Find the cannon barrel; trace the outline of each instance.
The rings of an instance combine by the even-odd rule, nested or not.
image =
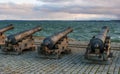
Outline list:
[[[109,28],[107,26],[103,26],[105,27],[102,27],[102,29],[98,35],[94,37],[97,38],[103,41],[104,44],[108,31],[109,33]]]
[[[51,36],[44,39],[43,41],[43,45],[48,46],[51,50],[52,48],[60,39],[64,37],[69,33],[73,31],[73,29],[69,27],[68,28],[62,31]]]
[[[94,51],[96,50],[94,49],[99,49],[102,54],[104,51],[104,45],[107,35],[108,31],[109,33],[109,28],[107,26],[103,26],[105,27],[102,27],[102,29],[99,34],[94,37],[90,40],[91,50]]]
[[[57,41],[61,39],[61,38],[65,36],[69,33],[72,32],[72,28],[68,27],[70,28],[68,28],[63,31],[59,32],[59,33],[52,36],[51,35],[51,39],[54,43],[55,45]]]
[[[9,30],[14,28],[12,24],[8,25],[0,29],[0,33],[3,33]]]
[[[94,60],[101,61],[100,63],[102,63],[102,61],[108,61],[110,60],[111,57],[112,59],[112,54],[110,50],[111,48],[111,43],[110,36],[107,35],[108,31],[109,33],[109,28],[106,26],[102,27],[102,29],[96,36],[92,36],[94,37],[90,40],[90,44],[89,42],[87,49],[86,47],[85,58],[88,60]],[[108,62],[103,62],[106,63]]]
[[[30,36],[36,32],[40,31],[41,29],[42,28],[38,26],[38,27],[33,28],[29,30],[24,31],[19,33],[8,36],[6,42],[8,42],[14,44],[15,44],[25,38],[29,36]]]

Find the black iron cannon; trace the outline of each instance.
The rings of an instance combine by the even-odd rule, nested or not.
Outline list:
[[[110,51],[111,46],[110,42],[111,44],[110,37],[111,36],[107,36],[108,31],[109,33],[109,28],[106,26],[105,26],[101,28],[103,29],[99,32],[101,33],[98,33],[95,37],[94,35],[92,39],[91,39],[89,44],[88,45],[87,50],[86,48],[85,58],[89,59],[87,58],[91,59],[93,59],[89,57],[92,55],[92,57],[94,53],[95,58],[97,55],[98,59],[107,60],[109,56],[110,57],[112,54]]]
[[[48,37],[44,39],[42,44],[41,45],[40,49],[38,49],[39,55],[41,53],[47,55],[57,54],[59,57],[62,52],[70,52],[71,50],[67,48],[68,44],[68,39],[67,35],[71,32],[73,31],[73,29],[69,27],[68,28],[60,32]]]

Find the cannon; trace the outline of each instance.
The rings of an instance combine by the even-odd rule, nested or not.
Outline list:
[[[11,53],[11,51],[13,55],[14,53],[17,54],[21,54],[23,51],[28,49],[35,50],[36,46],[35,48],[34,40],[32,34],[33,34],[41,30],[41,27],[38,26],[38,27],[33,28],[19,33],[15,34],[14,34],[7,36],[5,43],[5,45],[2,50],[3,52],[7,53]]]
[[[55,58],[60,58],[60,55],[63,53],[70,53],[71,51],[72,50],[68,48],[68,39],[67,34],[68,34],[74,30],[72,28],[68,27],[68,28],[60,32],[56,33],[53,35],[45,38],[41,44],[40,48],[38,48],[38,54],[40,54],[44,56],[42,57]],[[53,57],[50,57],[51,56]]]
[[[4,34],[5,32],[14,28],[12,24],[8,25],[0,29],[0,46],[4,45],[5,43],[5,41],[6,35]]]
[[[93,37],[90,41],[87,48],[86,47],[85,57],[86,59],[91,60],[97,60],[106,61],[110,58],[112,57],[112,52],[110,51],[111,47],[111,43],[110,36],[107,36],[108,31],[109,33],[109,28],[106,26],[102,27],[102,30],[95,36],[93,36]]]

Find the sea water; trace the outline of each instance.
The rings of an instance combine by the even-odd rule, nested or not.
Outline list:
[[[110,30],[108,34],[110,36],[111,36],[112,41],[116,42],[120,42],[120,22],[118,21],[22,21],[24,20],[20,21],[21,20],[13,21],[7,21],[3,20],[5,21],[0,21],[0,28],[1,28],[7,25],[12,24],[13,24],[15,28],[12,30],[10,30],[6,32],[7,36],[13,34],[19,33],[19,32],[30,29],[37,26],[41,26],[42,27],[42,31],[40,31],[34,34],[35,36],[39,36],[46,37],[51,35],[64,29],[68,27],[72,27],[74,31],[68,35],[71,38],[73,38],[77,40],[84,41],[88,41],[95,35],[97,35],[103,26],[107,26],[111,29]]]

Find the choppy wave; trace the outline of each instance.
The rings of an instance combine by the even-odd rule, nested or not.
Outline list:
[[[66,28],[70,26],[71,27],[75,30],[74,31],[68,35],[70,36],[68,37],[74,38],[81,41],[87,41],[91,39],[93,35],[95,35],[100,31],[102,26],[109,26],[110,30],[109,34],[111,37],[112,41],[119,42],[120,42],[120,22],[107,21],[99,22],[101,21],[95,22],[97,21],[93,22],[95,21],[0,21],[0,27],[2,27],[6,25],[11,24],[11,23],[14,24],[15,28],[14,30],[7,31],[6,34],[8,35],[20,32],[21,31],[29,29],[39,25],[40,26],[44,29],[43,30],[34,34],[34,35],[41,36],[49,36]]]

